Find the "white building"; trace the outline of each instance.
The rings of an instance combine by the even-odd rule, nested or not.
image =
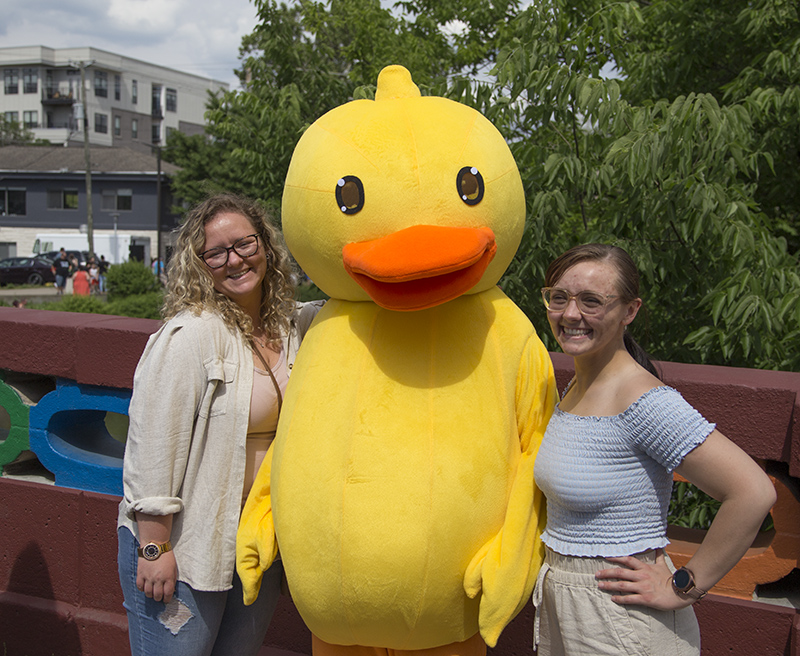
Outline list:
[[[169,132],[177,130],[189,135],[202,132],[208,93],[228,89],[226,83],[92,48],[51,48],[40,46],[0,48],[0,68],[4,77],[0,89],[0,108],[6,120],[20,122],[37,137],[58,145],[83,145],[82,117],[85,110],[90,144],[96,146],[119,146],[150,151],[152,144],[165,144]],[[85,78],[85,88],[81,90],[81,68]]]

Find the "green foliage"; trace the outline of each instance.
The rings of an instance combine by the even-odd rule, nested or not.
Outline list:
[[[106,303],[95,297],[91,296],[69,295],[64,295],[61,300],[42,304],[41,309],[70,312],[85,313],[106,314]]]
[[[4,115],[0,117],[0,147],[11,145],[51,145],[49,141],[35,138],[33,132],[24,127],[21,122],[8,120]]]
[[[162,291],[154,291],[143,294],[137,294],[118,299],[110,302],[106,306],[105,313],[114,315],[132,317],[155,319],[160,319],[161,315],[160,311],[163,304],[163,295]]]
[[[212,194],[224,192],[236,193],[254,197],[259,197],[259,190],[244,173],[241,166],[232,156],[232,149],[226,142],[214,139],[206,134],[188,136],[175,129],[167,138],[167,145],[162,151],[163,160],[179,165],[181,169],[171,177],[171,189],[173,196],[180,199],[182,205],[193,206]],[[209,101],[209,107],[213,108],[220,100],[212,96]],[[174,206],[172,211],[180,215],[184,210],[184,206]]]
[[[674,482],[668,514],[668,524],[686,528],[708,530],[722,503],[717,501],[690,483],[685,481]],[[764,532],[774,529],[774,521],[769,513],[762,523],[760,531]]]
[[[210,192],[222,189],[240,191],[264,201],[271,210],[279,210],[283,184],[294,147],[307,126],[324,113],[356,97],[369,97],[380,70],[388,64],[401,64],[410,69],[423,93],[447,94],[447,79],[464,71],[488,70],[500,45],[505,25],[519,4],[517,0],[493,3],[477,0],[443,4],[425,0],[398,3],[399,12],[385,8],[379,0],[335,0],[331,2],[255,0],[260,23],[252,33],[244,37],[240,51],[242,88],[214,97],[209,101],[207,139],[173,136],[163,157],[183,168],[175,179],[174,192],[184,203],[195,203]],[[445,29],[461,19],[468,28],[463,31]]]
[[[521,169],[530,207],[524,241],[503,285],[534,320],[543,317],[537,292],[547,263],[570,245],[592,241],[614,242],[630,251],[640,268],[648,316],[648,332],[636,336],[658,359],[788,369],[800,367],[800,358],[790,339],[800,328],[797,260],[774,230],[756,197],[760,181],[772,161],[756,128],[753,113],[745,103],[721,103],[722,94],[688,92],[668,98],[638,98],[641,88],[626,81],[647,48],[635,38],[652,32],[658,2],[584,3],[577,9],[560,0],[538,2],[520,14],[515,24],[515,37],[498,58],[496,91],[508,100],[482,108],[506,129]],[[623,80],[606,78],[600,73],[611,60],[619,67]]]
[[[657,359],[800,371],[800,292],[797,253],[800,242],[800,21],[797,3],[787,0],[536,1],[453,0],[400,0],[390,12],[377,0],[299,0],[291,4],[257,0],[260,23],[242,42],[241,88],[210,100],[208,138],[174,137],[174,162],[184,167],[181,196],[193,200],[218,187],[242,190],[278,209],[286,172],[295,145],[306,126],[328,110],[353,98],[371,98],[379,69],[392,62],[407,66],[424,93],[442,94],[480,109],[506,136],[519,166],[529,206],[523,242],[501,285],[541,329],[546,325],[538,293],[548,261],[572,245],[593,241],[620,244],[632,254],[641,270],[646,313],[634,324],[635,336]],[[547,329],[539,330],[549,347],[556,347]]]
[[[688,482],[682,481],[674,483],[668,515],[668,524],[688,528],[707,530],[720,507],[720,503],[707,495]]]
[[[146,294],[159,291],[161,287],[161,283],[152,273],[151,269],[143,263],[135,260],[130,260],[123,263],[110,266],[106,275],[106,280],[108,292],[108,298],[110,302],[130,296]]]
[[[327,300],[329,297],[312,282],[307,282],[297,286],[295,296],[298,301],[305,302],[316,300]]]

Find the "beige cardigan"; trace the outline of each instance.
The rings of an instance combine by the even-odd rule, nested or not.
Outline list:
[[[118,527],[126,527],[139,539],[134,512],[173,516],[171,539],[178,567],[178,578],[196,590],[215,591],[231,589],[235,560],[235,544],[244,478],[246,438],[254,368],[251,350],[242,334],[228,328],[217,314],[184,312],[169,320],[150,338],[136,369],[129,413],[130,420],[123,467],[123,498],[119,506]],[[300,343],[323,302],[298,304],[291,320],[291,331],[282,339],[290,373]]]

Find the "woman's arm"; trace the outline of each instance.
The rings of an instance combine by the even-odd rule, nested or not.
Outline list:
[[[696,586],[702,590],[708,591],[733,568],[751,545],[765,516],[775,503],[776,495],[773,484],[757,464],[743,451],[715,429],[705,441],[688,454],[676,471],[700,489],[722,503],[702,543],[687,565],[694,575]],[[655,565],[647,565],[632,557],[608,559],[624,567],[604,570],[597,573],[600,589],[623,594],[611,598],[618,603],[639,604],[661,609],[676,609],[690,605],[693,600],[677,594],[671,587],[671,574],[664,559],[661,555]]]
[[[142,557],[138,557],[137,578],[137,588],[156,601],[167,603],[172,599],[177,578],[177,565],[175,559],[174,552],[171,550],[162,554],[155,561],[149,561]],[[135,514],[139,532],[140,546],[151,542],[162,544],[170,540],[173,515],[153,515],[137,512]]]

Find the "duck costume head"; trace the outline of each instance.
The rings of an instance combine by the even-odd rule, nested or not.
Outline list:
[[[277,432],[243,512],[237,543],[237,565],[248,603],[255,599],[262,574],[280,551],[295,606],[315,637],[314,651],[343,653],[347,645],[422,651],[463,642],[465,653],[491,646],[530,596],[543,555],[544,499],[533,480],[534,459],[556,399],[551,361],[526,316],[495,286],[520,245],[526,208],[519,173],[505,141],[493,125],[474,109],[441,97],[422,97],[407,70],[395,65],[380,72],[375,100],[354,100],[327,113],[310,126],[297,145],[287,176],[283,200],[283,228],[290,250],[309,277],[331,297],[308,332],[293,369]]]

